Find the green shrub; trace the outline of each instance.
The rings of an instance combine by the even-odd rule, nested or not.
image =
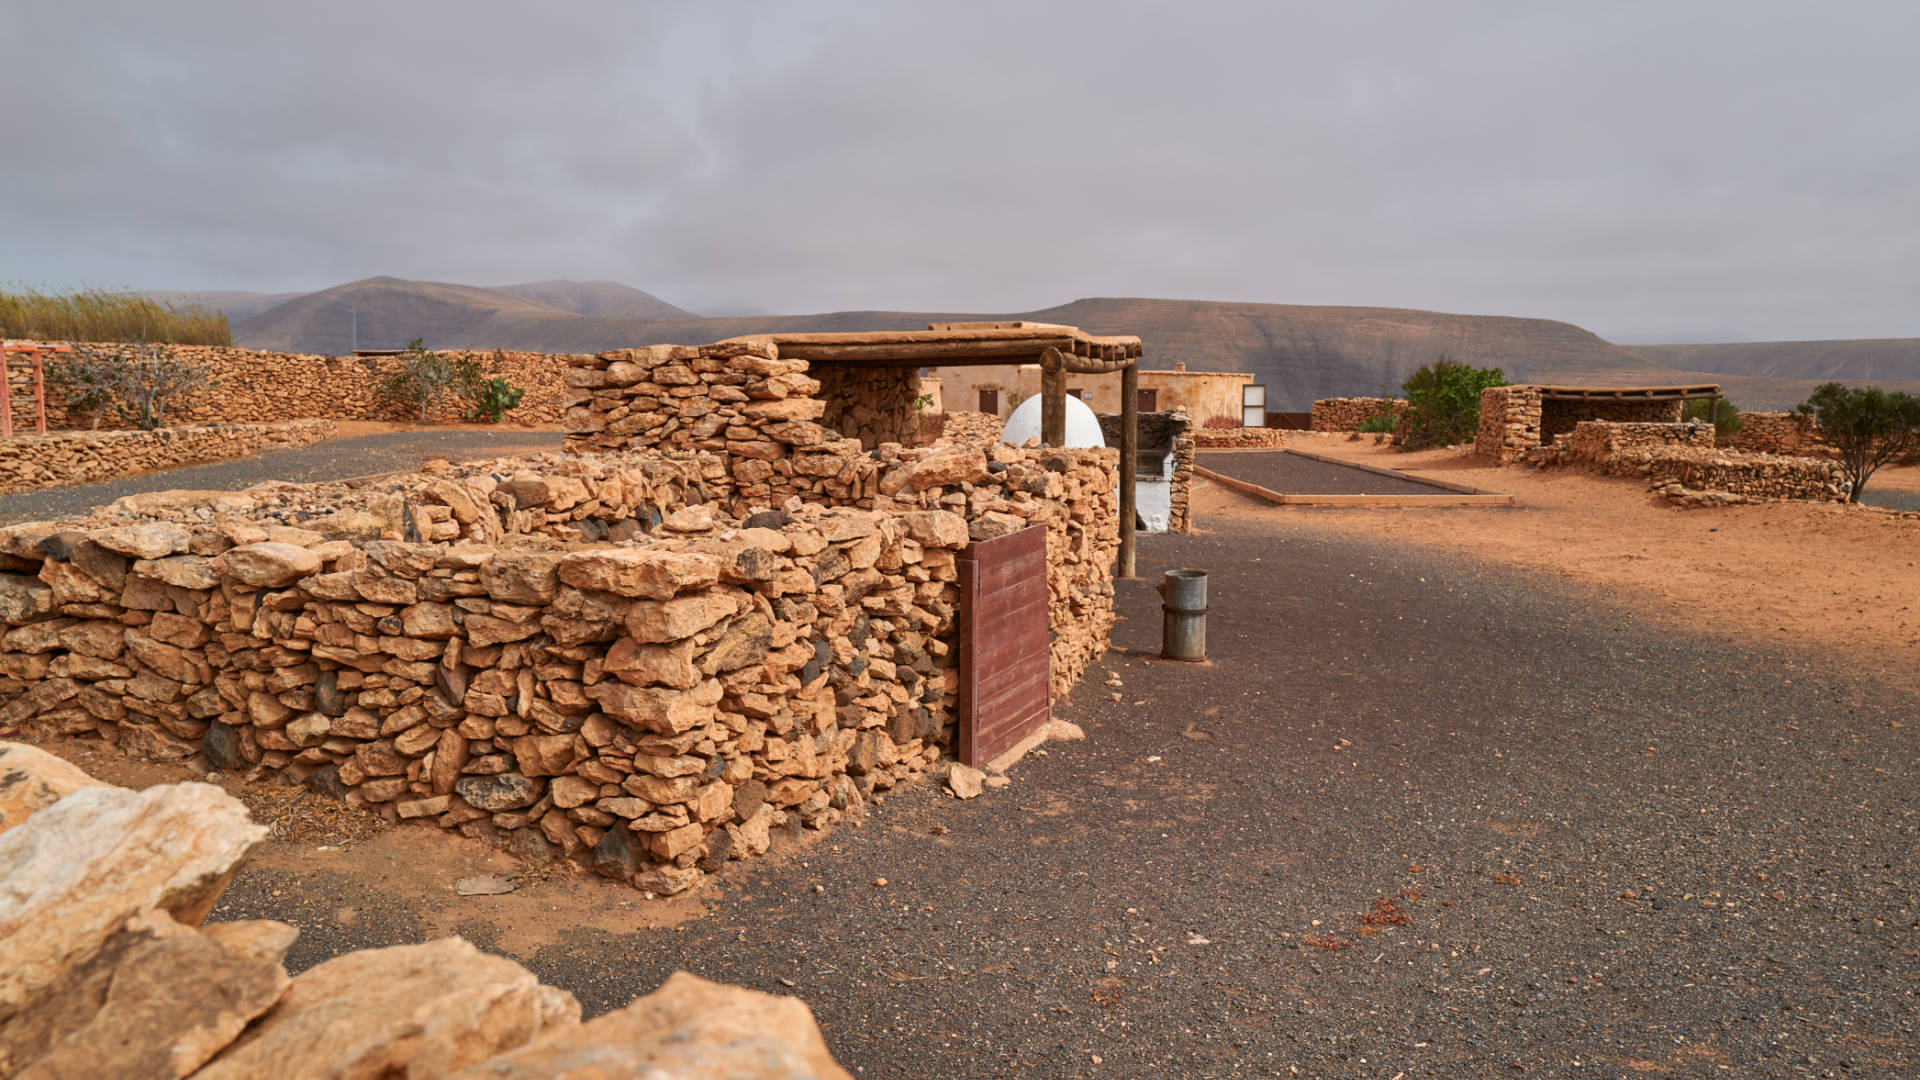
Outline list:
[[[1858,503],[1866,483],[1879,467],[1920,449],[1920,398],[1901,392],[1888,392],[1876,387],[1852,388],[1838,382],[1829,382],[1820,386],[1796,411],[1816,418],[1824,441],[1838,452],[1843,471],[1852,485],[1850,501]]]
[[[422,339],[415,338],[399,358],[400,369],[382,378],[375,388],[379,397],[417,412],[419,421],[426,422],[435,408],[443,402],[456,397],[470,397],[470,389],[481,381],[480,365],[466,352],[458,356],[424,349]]]
[[[490,379],[478,382],[467,388],[468,395],[474,403],[474,409],[467,414],[469,419],[478,419],[487,423],[499,423],[506,412],[520,405],[524,391],[513,387],[504,377],[495,376]]]
[[[1481,369],[1455,362],[1444,356],[1410,375],[1402,386],[1407,400],[1405,435],[1401,449],[1413,450],[1452,445],[1470,440],[1477,434],[1481,390],[1509,384],[1500,368]]]
[[[1718,400],[1717,414],[1713,407],[1716,402],[1705,400],[1691,400],[1684,402],[1681,417],[1683,421],[1708,421],[1711,416],[1717,434],[1723,435],[1738,432],[1744,425],[1740,412],[1733,402],[1724,398]]]
[[[1356,425],[1355,432],[1373,434],[1390,433],[1394,431],[1398,421],[1398,415],[1393,409],[1387,409]]]
[[[46,294],[32,288],[18,291],[0,291],[0,337],[83,342],[161,342],[198,345],[232,345],[231,333],[225,314],[196,305],[164,303],[126,291],[89,289],[67,294]]]
[[[164,426],[164,410],[169,400],[180,394],[215,386],[202,363],[178,356],[166,345],[143,345],[106,354],[77,354],[71,359],[48,370],[48,380],[65,401],[70,414],[93,410],[95,428],[109,407],[130,425],[148,431]]]

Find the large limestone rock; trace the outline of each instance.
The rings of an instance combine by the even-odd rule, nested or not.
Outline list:
[[[680,971],[653,993],[575,1029],[561,1031],[461,1073],[458,1080],[627,1080],[634,1078],[726,1078],[730,1080],[852,1080],[832,1059],[809,1009],[801,1000],[716,984]]]
[[[544,986],[517,963],[485,954],[459,938],[445,938],[428,944],[352,952],[314,967],[295,978],[280,1004],[198,1073],[194,1080],[285,1080],[359,1078],[390,1080],[423,1080],[448,1076],[502,1052],[515,1050],[556,1029],[576,1027],[581,1009],[570,993]]]
[[[52,805],[64,796],[86,787],[105,786],[65,760],[25,744],[0,741],[0,835],[22,824],[29,816]]]
[[[323,563],[321,556],[306,548],[283,542],[269,541],[234,547],[214,561],[224,566],[226,573],[241,584],[259,587],[280,587],[319,572]]]
[[[71,970],[63,980],[0,1028],[0,1074],[26,1080],[87,1080],[100,1077],[177,1079],[191,1073],[240,1034],[248,1023],[277,1003],[290,982],[280,960],[298,932],[284,924],[268,922],[225,924],[219,937],[180,925],[164,912],[151,908],[128,919],[91,959]]]
[[[99,952],[107,938],[139,910],[158,907],[184,924],[199,924],[244,855],[265,836],[266,828],[249,823],[244,806],[212,784],[187,783],[158,786],[137,792],[108,786],[78,789],[0,836],[0,942],[5,942],[5,962],[0,964],[0,1022],[14,1015],[22,1005]]]

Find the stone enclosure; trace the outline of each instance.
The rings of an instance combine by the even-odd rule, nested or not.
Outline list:
[[[98,736],[139,757],[277,772],[397,820],[428,821],[541,858],[562,857],[659,894],[680,891],[729,860],[765,852],[776,829],[826,828],[899,780],[927,770],[954,745],[956,553],[973,541],[1037,525],[1046,529],[1052,694],[1062,697],[1107,645],[1117,542],[1116,452],[943,442],[927,449],[864,443],[824,425],[819,378],[772,343],[636,349],[571,360],[567,454],[465,464],[359,482],[267,486],[211,499],[128,498],[85,519],[0,529],[0,731]],[[884,386],[845,413],[877,436],[896,409]]]

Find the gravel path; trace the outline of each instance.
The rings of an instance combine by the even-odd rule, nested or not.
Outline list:
[[[872,1077],[1338,1077],[1913,1076],[1920,1068],[1920,711],[1909,697],[1850,675],[1842,663],[1662,633],[1566,584],[1404,546],[1315,534],[1310,524],[1205,521],[1211,535],[1142,538],[1142,574],[1188,565],[1211,570],[1210,665],[1161,663],[1152,580],[1119,583],[1119,647],[1059,712],[1088,727],[1089,741],[1051,746],[1014,769],[1012,786],[963,804],[919,787],[795,857],[733,865],[708,915],[673,929],[614,934],[578,929],[526,960],[597,1014],[654,987],[674,969],[806,998],[841,1063]],[[358,879],[243,869],[215,918],[283,917],[304,929],[293,959],[307,965],[348,947],[414,939],[420,910]],[[460,928],[485,946],[498,932],[478,916]],[[1121,701],[1109,701],[1106,668],[1119,672]]]
[[[1285,451],[1212,453],[1202,451],[1195,456],[1198,464],[1221,474],[1256,484],[1281,494],[1443,495],[1451,493],[1446,489],[1408,478],[1390,477],[1367,470],[1322,461]]]
[[[0,495],[0,525],[81,515],[126,495],[160,490],[238,490],[267,481],[317,482],[392,471],[418,466],[431,457],[468,458],[559,448],[563,435],[555,431],[468,430],[428,430],[394,432],[339,439],[247,457],[83,485]]]

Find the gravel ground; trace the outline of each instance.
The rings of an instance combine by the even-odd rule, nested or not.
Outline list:
[[[1211,570],[1210,664],[1158,662],[1159,615],[1150,580],[1119,583],[1118,648],[1059,712],[1088,728],[1088,742],[1053,745],[1014,768],[1012,785],[964,804],[918,787],[794,857],[733,865],[708,915],[672,929],[613,934],[581,929],[530,957],[530,967],[599,1013],[651,989],[675,969],[806,999],[840,1062],[866,1077],[1053,1077],[1912,1076],[1920,1071],[1919,708],[1841,662],[1653,632],[1626,610],[1559,582],[1402,545],[1316,534],[1310,524],[1203,521],[1214,534],[1142,538],[1142,574],[1188,565]],[[277,917],[301,924],[300,965],[357,946],[411,940],[420,910],[353,880],[243,869],[215,918]],[[499,931],[478,918],[460,929],[485,946]],[[343,926],[325,913],[345,903],[358,914]]]
[[[1390,477],[1362,469],[1321,461],[1285,451],[1212,453],[1201,451],[1195,457],[1198,464],[1221,474],[1260,485],[1280,494],[1449,495],[1449,490],[1408,478]]]
[[[238,490],[267,481],[319,482],[416,467],[432,457],[469,458],[541,449],[559,449],[562,436],[558,431],[466,430],[427,430],[394,432],[334,440],[242,458],[76,486],[0,495],[0,525],[83,515],[126,495],[162,490]]]
[[[1864,504],[1899,511],[1909,511],[1920,510],[1920,492],[1910,491],[1884,487],[1875,487],[1870,480],[1863,493],[1861,500]]]

